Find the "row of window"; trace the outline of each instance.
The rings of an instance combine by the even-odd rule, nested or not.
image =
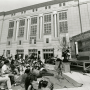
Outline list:
[[[63,3],[59,3],[60,8],[61,6],[65,6],[66,5],[65,2]],[[50,6],[45,6],[45,9],[50,9],[52,7]],[[36,9],[32,9],[33,12],[38,11],[38,8],[34,8]],[[21,14],[23,14],[27,11],[22,11]],[[13,16],[16,14],[14,13],[12,14],[10,15]]]
[[[53,55],[54,49],[43,49],[43,51],[44,59],[50,57],[54,56]],[[38,51],[39,53],[38,49],[28,49],[28,54],[31,55],[33,53],[35,53],[36,56]],[[21,50],[17,49],[16,52],[18,54],[24,55],[24,50],[22,48]],[[6,56],[9,57],[10,57],[11,51],[9,50],[6,51]]]
[[[36,44],[36,37],[30,37],[30,44]]]
[[[37,52],[37,49],[29,49],[29,52]]]
[[[36,37],[30,37],[30,42],[28,43],[32,44],[36,44]],[[18,45],[22,45],[22,41],[20,40],[19,39]],[[46,38],[46,43],[49,43],[49,38]],[[10,46],[11,44],[10,40],[9,42],[8,40],[7,45]]]
[[[37,53],[38,50],[36,49],[28,49],[28,52],[33,53]],[[55,50],[53,49],[43,49],[43,52],[53,52]],[[24,50],[21,49],[20,51],[19,49],[15,51],[18,53],[24,53]],[[7,50],[7,54],[10,54],[10,50]]]
[[[64,3],[60,3],[59,6],[62,7],[60,6],[65,6],[65,1]]]
[[[65,33],[68,32],[68,27],[67,16],[67,12],[63,11],[65,12],[60,12],[59,15],[59,32]],[[48,15],[44,15],[44,24],[43,22],[44,26],[44,33],[45,35],[50,34],[51,34],[51,29],[52,31],[51,27],[52,29],[51,24],[51,14],[46,14]],[[37,32],[37,17],[33,17],[32,16],[31,21],[30,30],[31,28],[30,32],[30,36],[35,36],[36,38]],[[24,36],[25,24],[25,19],[23,19],[19,21],[19,26],[18,35],[19,37],[23,37]],[[14,23],[14,21],[10,22],[9,23],[9,28],[8,33],[8,37],[11,38],[13,37]]]
[[[43,49],[43,52],[53,52],[54,49]]]
[[[20,40],[19,39],[18,45],[22,45],[22,41]],[[11,45],[11,41],[8,41],[7,44],[8,46]]]

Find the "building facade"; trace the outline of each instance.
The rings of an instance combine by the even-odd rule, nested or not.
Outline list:
[[[60,55],[61,57],[62,49],[63,45],[67,43],[67,46],[71,45],[70,44],[69,38],[71,38],[71,37],[81,33],[80,15],[81,15],[82,27],[82,32],[84,32],[90,30],[90,2],[79,2],[80,9],[80,13],[78,7],[78,2],[73,0],[54,0],[56,1],[51,1],[33,5],[17,9],[5,12],[1,12],[0,15],[0,55],[4,54],[5,57],[7,57],[11,55],[11,54],[14,55],[18,53],[18,54],[22,54],[25,57],[26,54],[29,55],[32,53],[40,54],[41,59],[45,59],[49,57],[54,56]]]

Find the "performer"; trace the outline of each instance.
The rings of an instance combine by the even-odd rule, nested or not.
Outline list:
[[[59,58],[57,57],[56,63],[57,67],[56,65],[56,70],[58,74],[56,77],[59,78],[63,79],[62,72],[63,65],[63,61]]]

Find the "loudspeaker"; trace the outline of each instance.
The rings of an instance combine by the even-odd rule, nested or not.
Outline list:
[[[38,54],[40,54],[40,51],[38,51]]]

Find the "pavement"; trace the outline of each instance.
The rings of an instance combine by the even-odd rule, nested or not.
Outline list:
[[[82,84],[77,82],[68,76],[63,73],[63,80],[60,76],[58,79],[57,74],[57,73],[54,68],[55,68],[55,65],[50,65],[48,64],[44,67],[47,67],[45,68],[49,70],[49,72],[54,74],[54,76],[45,76],[43,77],[38,79],[37,81],[38,82],[34,84],[35,87],[36,85],[36,89],[38,87],[38,83],[41,79],[47,80],[52,83],[54,84],[54,90],[58,89],[67,88],[81,87],[82,85]],[[17,86],[12,86],[12,89],[15,90],[26,90],[19,85]]]

